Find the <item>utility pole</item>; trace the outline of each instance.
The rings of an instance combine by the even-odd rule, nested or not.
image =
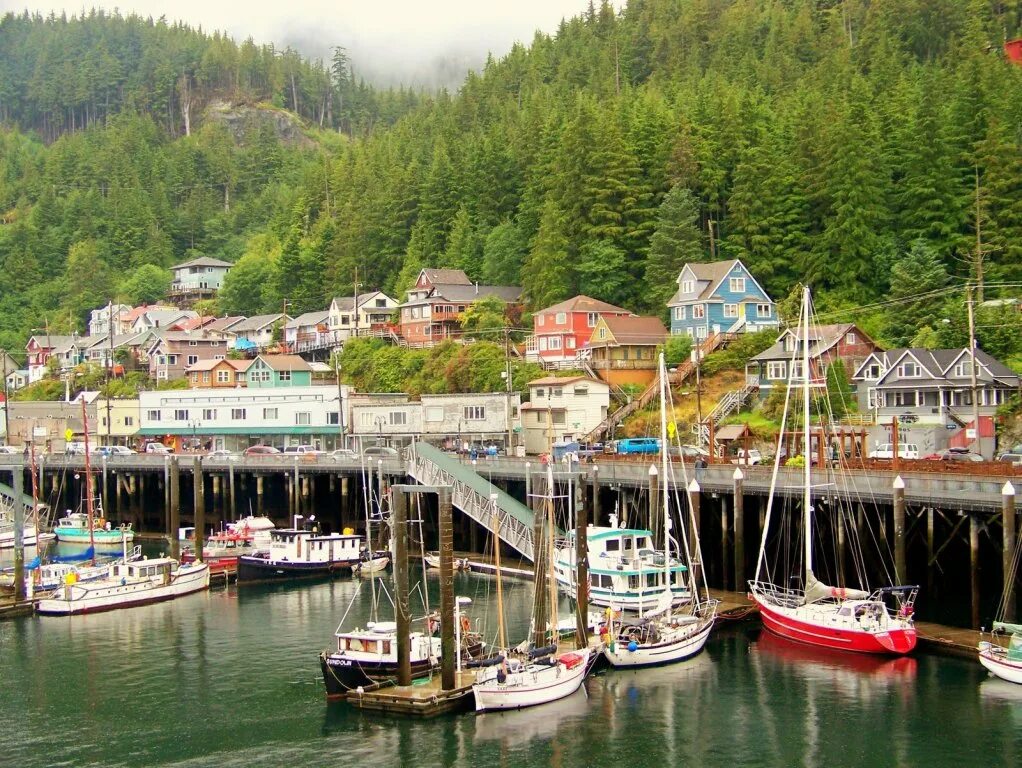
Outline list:
[[[8,385],[7,379],[8,375],[7,361],[8,355],[6,349],[0,347],[0,360],[2,360],[3,374],[4,417],[4,440],[8,445],[10,440],[9,419],[9,411],[10,405]]]
[[[358,291],[359,285],[358,278],[358,269],[356,265],[354,271],[353,294],[353,317],[354,331],[353,335],[356,339],[358,336],[359,320],[359,312]]]
[[[701,404],[701,373],[700,375],[702,353],[701,346],[698,339],[694,339],[695,343],[691,353],[693,362],[695,367],[696,385],[697,427],[698,430],[697,439],[697,445],[702,445],[702,432],[703,424]],[[710,446],[711,454],[713,451],[713,445]]]
[[[971,284],[967,283],[966,290],[969,331],[970,381],[971,396],[976,453],[982,454],[982,447],[981,432],[979,416],[977,370],[975,352],[976,345],[975,334],[974,299]]]
[[[111,385],[113,364],[114,342],[113,336],[114,332],[113,321],[113,303],[111,298],[108,304],[108,356],[106,368],[106,411],[107,433],[107,445],[112,445],[111,389]]]
[[[512,378],[512,374],[510,354],[510,329],[506,323],[504,328],[505,344],[505,367],[506,389],[506,405],[505,414],[507,430],[507,456],[513,455],[513,429],[511,416]]]
[[[340,447],[345,447],[345,430],[344,407],[341,378],[340,373],[340,354],[339,350],[334,350],[334,364],[337,388],[338,400],[338,417],[340,440]]]

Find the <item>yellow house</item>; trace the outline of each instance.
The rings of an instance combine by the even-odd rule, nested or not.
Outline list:
[[[90,429],[92,442],[99,445],[123,445],[131,446],[140,426],[140,401],[136,399],[109,399],[97,398],[95,402],[96,414],[95,423]]]
[[[588,350],[590,367],[601,379],[614,386],[634,385],[647,386],[655,379],[657,366],[656,349],[666,341],[667,331],[659,317],[627,316],[601,316],[598,321],[589,340],[584,349]]]

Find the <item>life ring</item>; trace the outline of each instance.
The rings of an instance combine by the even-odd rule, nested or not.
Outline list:
[[[461,621],[460,619],[462,633],[469,633],[471,626],[471,622],[467,616],[461,616]]]

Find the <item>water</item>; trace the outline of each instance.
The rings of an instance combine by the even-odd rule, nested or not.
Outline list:
[[[343,579],[324,584],[220,589],[161,605],[74,618],[33,618],[0,623],[0,766],[24,768],[39,766],[436,766],[920,766],[1017,766],[1022,764],[1022,687],[988,679],[977,663],[927,656],[890,660],[825,655],[772,638],[749,623],[726,625],[711,638],[704,655],[684,664],[638,672],[607,672],[587,681],[586,692],[545,707],[513,713],[449,716],[427,722],[358,712],[342,704],[326,704],[317,659],[354,594],[351,618],[363,622],[369,614],[369,583]],[[492,578],[458,575],[456,592],[473,597],[472,616],[481,617],[494,600]],[[513,637],[521,637],[532,590],[522,581],[504,583]],[[435,606],[436,579],[428,579]]]

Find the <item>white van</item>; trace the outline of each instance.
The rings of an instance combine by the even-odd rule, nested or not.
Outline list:
[[[870,452],[868,457],[878,459],[892,459],[895,457],[894,450],[894,445],[890,443],[878,444],[875,449]],[[899,443],[897,451],[898,458],[909,459],[920,459],[919,450],[917,444]]]

